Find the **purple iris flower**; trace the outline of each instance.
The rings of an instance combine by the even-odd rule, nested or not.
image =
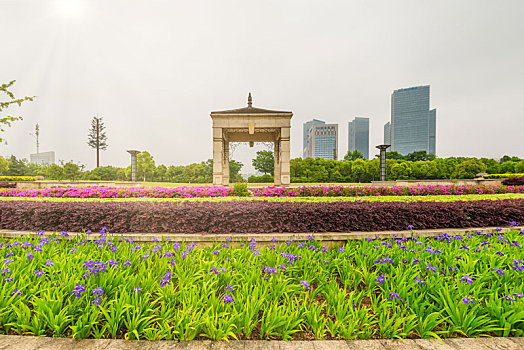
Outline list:
[[[308,281],[302,280],[304,281],[300,281],[300,285],[302,285],[306,290],[310,290],[311,288]]]
[[[227,284],[227,285],[224,290],[224,291],[228,291],[233,292],[233,286],[231,284]]]
[[[233,297],[229,294],[226,294],[223,298],[223,303],[233,303],[234,301]]]
[[[472,298],[468,296],[469,297],[463,297],[462,300],[464,304],[474,304],[475,302]]]
[[[492,271],[494,271],[494,272],[502,275],[506,275],[505,274],[504,270],[497,268],[493,268]]]
[[[399,300],[400,300],[399,294],[397,293],[391,292],[390,291],[388,296],[390,300],[394,300],[395,298]]]
[[[462,281],[463,281],[469,284],[473,284],[473,278],[467,275],[465,275],[459,280]]]

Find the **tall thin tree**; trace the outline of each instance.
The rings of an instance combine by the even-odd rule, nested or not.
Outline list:
[[[88,135],[88,144],[91,148],[96,149],[97,159],[97,168],[100,166],[99,157],[100,150],[106,150],[108,146],[107,141],[107,137],[105,131],[105,127],[103,122],[102,117],[94,116],[91,123],[91,128]]]

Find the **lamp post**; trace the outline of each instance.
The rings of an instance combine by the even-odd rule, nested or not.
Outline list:
[[[131,154],[131,178],[132,182],[136,182],[137,180],[137,155],[142,152],[135,150],[127,150],[127,152]]]
[[[385,181],[386,177],[386,150],[391,146],[389,145],[380,145],[376,146],[380,151],[380,181]]]

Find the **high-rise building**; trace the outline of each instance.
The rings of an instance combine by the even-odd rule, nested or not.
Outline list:
[[[50,151],[48,152],[41,152],[37,154],[36,153],[32,154],[30,154],[30,163],[35,164],[42,165],[46,165],[55,164],[55,153],[54,151]]]
[[[307,146],[304,152],[304,158],[310,157],[315,158],[319,157],[321,158],[338,160],[338,124],[321,124],[319,125],[312,125],[309,130],[309,138]]]
[[[435,155],[436,155],[436,109],[432,109],[431,111],[430,109],[429,122],[429,153]]]
[[[391,124],[392,123],[388,122],[384,125],[384,144],[387,145],[391,145]]]
[[[320,120],[315,119],[311,119],[313,120],[304,123],[303,126],[303,158],[306,158],[306,149],[308,148],[309,142],[309,134],[311,130],[311,126],[325,124],[325,122]]]
[[[355,117],[354,120],[348,123],[348,151],[352,152],[357,150],[362,153],[365,159],[368,160],[369,158],[369,118],[361,117]]]
[[[430,146],[431,142],[435,143],[436,136],[434,131],[436,130],[436,110],[430,111],[430,86],[426,85],[395,90],[392,95],[391,100],[391,150],[398,152],[404,155],[417,151],[425,151],[429,153],[436,150],[434,146]],[[433,139],[429,136],[433,133]]]

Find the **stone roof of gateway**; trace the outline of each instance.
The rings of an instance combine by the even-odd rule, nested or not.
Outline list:
[[[264,109],[260,108],[252,107],[252,100],[251,93],[249,93],[248,98],[248,106],[246,107],[236,109],[220,111],[215,111],[211,112],[211,115],[219,115],[242,114],[272,114],[274,115],[289,114],[293,115],[291,111],[280,111]]]

